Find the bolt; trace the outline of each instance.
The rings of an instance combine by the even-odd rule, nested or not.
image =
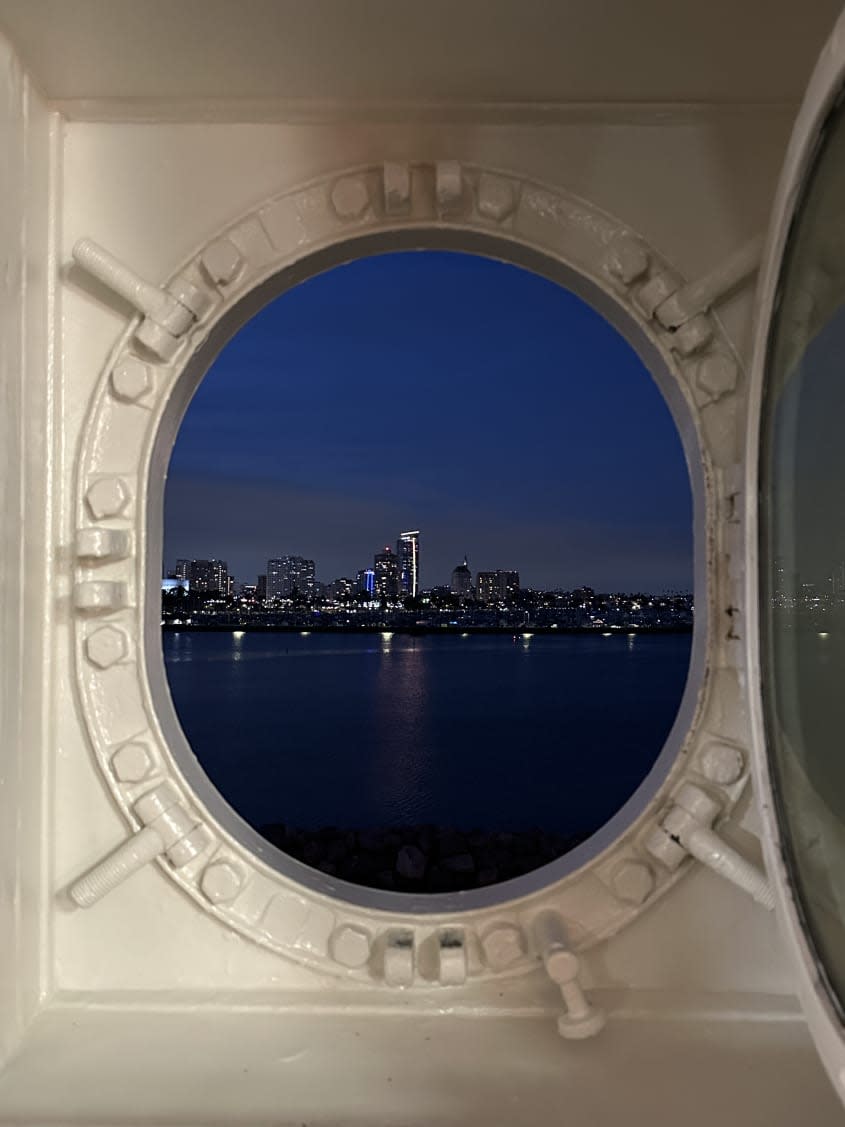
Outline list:
[[[616,896],[627,904],[640,905],[648,898],[654,888],[655,880],[652,870],[647,864],[637,861],[625,861],[617,867],[612,876],[611,881],[613,890]]]
[[[648,271],[649,263],[649,256],[644,247],[634,238],[623,235],[612,240],[607,249],[604,266],[608,274],[626,286],[631,284]]]
[[[502,970],[524,956],[525,952],[525,944],[522,932],[516,925],[504,923],[494,925],[483,935],[481,943],[485,958],[489,966],[494,970]]]
[[[502,222],[514,210],[516,198],[513,184],[505,179],[483,172],[479,179],[478,188],[478,210],[484,216],[498,222]]]
[[[332,958],[341,965],[350,968],[358,968],[363,966],[368,962],[371,952],[371,936],[366,929],[353,925],[346,924],[336,929],[330,938],[330,949]]]
[[[97,519],[102,519],[120,514],[128,504],[130,497],[130,492],[125,482],[120,477],[102,477],[92,483],[89,487],[86,494],[86,502],[91,513]]]
[[[221,238],[209,245],[203,253],[201,259],[202,265],[211,280],[218,284],[225,284],[231,282],[236,276],[243,265],[244,260],[239,250],[229,238]]]
[[[201,823],[197,823],[188,810],[181,804],[178,792],[171,782],[165,782],[144,794],[135,802],[134,811],[144,827],[119,846],[72,885],[69,891],[70,896],[79,907],[89,907],[151,861],[164,855],[174,867],[179,868],[195,858],[207,848],[211,839],[209,833]]]
[[[163,839],[153,827],[147,826],[136,833],[76,882],[69,890],[69,894],[78,907],[86,908],[91,906],[141,868],[162,854],[164,847]]]
[[[137,358],[129,356],[119,361],[112,370],[110,378],[113,392],[116,397],[127,402],[135,402],[151,389],[152,384],[149,366]]]
[[[711,342],[713,335],[713,328],[710,319],[703,314],[699,314],[680,326],[674,333],[671,340],[671,349],[683,356],[688,356],[703,349]]]
[[[711,401],[716,401],[736,388],[738,376],[737,365],[733,358],[723,353],[714,353],[703,357],[696,366],[696,386],[706,394]]]
[[[111,625],[107,625],[94,630],[86,639],[85,646],[88,659],[92,664],[100,668],[105,669],[124,659],[128,655],[129,646],[128,639],[124,631]]]
[[[535,947],[543,960],[548,975],[559,987],[566,1011],[558,1018],[558,1032],[567,1039],[584,1039],[595,1035],[603,1028],[605,1021],[605,1012],[589,1003],[579,983],[580,961],[577,955],[569,948],[567,935],[563,922],[555,912],[545,910],[534,919],[532,926]]]
[[[332,190],[331,198],[334,209],[339,218],[349,220],[359,218],[369,205],[369,194],[367,185],[364,178],[357,177],[343,177],[336,182]]]
[[[111,764],[114,775],[120,782],[139,782],[149,775],[153,766],[152,757],[146,745],[139,742],[126,743],[111,756]]]
[[[223,904],[231,902],[237,896],[244,884],[244,877],[242,872],[232,863],[225,861],[215,861],[206,867],[202,874],[200,886],[203,893],[213,904]]]
[[[737,748],[724,744],[712,743],[706,748],[701,757],[700,763],[701,769],[706,778],[718,784],[727,785],[734,783],[742,776],[744,769],[744,759],[741,751]]]

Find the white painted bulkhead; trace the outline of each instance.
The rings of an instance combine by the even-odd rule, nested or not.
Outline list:
[[[617,934],[580,952],[582,985],[609,1017],[605,1031],[584,1044],[563,1041],[555,1032],[562,996],[540,966],[522,973],[394,989],[375,976],[316,966],[259,945],[200,907],[153,863],[87,910],[75,908],[66,889],[130,833],[101,772],[79,692],[73,602],[79,510],[78,462],[113,349],[127,330],[131,309],[71,264],[74,244],[90,235],[151,282],[161,284],[241,217],[300,186],[388,162],[435,169],[439,161],[502,171],[582,200],[620,221],[688,280],[698,278],[764,230],[795,109],[794,100],[663,106],[559,104],[552,110],[418,106],[398,114],[385,103],[345,114],[344,105],[247,108],[242,122],[233,100],[216,125],[191,102],[128,107],[112,89],[84,106],[76,87],[66,98],[49,87],[62,79],[49,59],[33,84],[16,54],[14,26],[30,49],[36,29],[10,2],[0,8],[12,31],[2,53],[0,145],[5,156],[0,234],[4,266],[0,363],[4,599],[0,705],[4,758],[0,793],[2,982],[0,1123],[472,1123],[517,1118],[526,1123],[688,1122],[837,1123],[842,1112],[814,1055],[794,995],[793,976],[772,916],[742,892],[697,864]],[[723,604],[742,596],[725,515],[742,457],[745,382],[741,377],[720,433],[719,513],[710,554],[722,557],[708,621],[720,639],[732,626]],[[721,640],[710,648],[712,686],[706,728],[745,748],[749,741],[738,648]],[[753,290],[747,284],[718,308],[719,323],[745,366],[752,341]],[[748,858],[760,864],[755,807],[747,788],[724,835]]]

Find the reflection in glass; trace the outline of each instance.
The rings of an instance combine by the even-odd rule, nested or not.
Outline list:
[[[841,1009],[845,993],[845,671],[845,297],[845,131],[841,109],[832,116],[788,243],[770,340],[762,425],[760,519],[761,581],[761,650],[764,709],[777,803],[787,857],[799,902],[824,974]]]

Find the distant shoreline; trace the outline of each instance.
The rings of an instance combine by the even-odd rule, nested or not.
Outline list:
[[[165,623],[161,628],[163,633],[198,632],[320,634],[394,634],[416,636],[449,635],[453,636],[472,635],[494,635],[517,636],[525,634],[536,635],[584,634],[589,635],[616,635],[691,634],[694,626],[682,624],[659,625],[599,626],[537,626],[533,625],[483,626],[333,625],[312,624],[307,626],[301,625],[258,623],[199,623],[183,624]]]

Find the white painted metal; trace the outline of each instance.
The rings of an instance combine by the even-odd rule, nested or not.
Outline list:
[[[698,315],[707,328],[693,348],[677,349],[676,334],[661,326],[651,296],[680,280],[643,241],[617,221],[552,188],[453,161],[341,170],[269,201],[215,235],[178,271],[179,286],[199,292],[197,327],[185,333],[181,352],[159,356],[142,418],[125,394],[115,395],[115,373],[134,369],[137,324],[130,323],[101,376],[80,455],[78,517],[83,532],[92,518],[126,530],[148,558],[127,557],[110,569],[116,581],[140,595],[124,612],[116,606],[107,626],[77,619],[79,699],[104,777],[133,825],[139,783],[116,772],[114,751],[127,727],[150,748],[155,770],[144,785],[158,786],[165,777],[211,833],[202,856],[164,868],[205,910],[262,945],[325,970],[392,985],[426,985],[431,976],[425,962],[415,959],[435,930],[461,928],[475,939],[508,913],[515,927],[540,910],[553,911],[572,923],[579,951],[606,938],[654,903],[670,886],[684,857],[698,855],[765,903],[765,879],[731,847],[699,832],[669,859],[652,844],[671,840],[659,827],[675,792],[701,794],[705,784],[717,795],[709,818],[728,815],[748,782],[741,754],[721,783],[712,768],[713,746],[729,747],[732,733],[721,721],[721,702],[711,695],[712,671],[734,661],[735,642],[712,611],[735,601],[729,553],[703,558],[714,528],[730,523],[735,501],[717,482],[734,465],[714,422],[731,432],[735,386],[702,386],[710,362],[739,367],[717,323]],[[181,732],[164,683],[158,636],[159,513],[166,461],[182,408],[206,367],[191,351],[230,334],[256,306],[300,276],[348,256],[401,246],[461,246],[533,266],[583,294],[621,328],[647,361],[670,405],[687,448],[696,501],[697,589],[700,620],[689,684],[675,727],[648,779],[623,809],[589,841],[543,871],[479,892],[414,898],[354,887],[311,870],[274,849],[234,815],[202,774]],[[225,901],[203,894],[204,871],[221,848],[245,876],[237,895]],[[137,276],[82,239],[74,255],[125,296]],[[380,962],[378,941],[369,960],[356,966],[332,958],[337,932],[384,936],[386,959]],[[470,978],[528,973],[531,959],[469,967]],[[93,581],[89,559],[82,559],[78,585],[85,592]],[[141,313],[156,314],[158,297],[148,293]],[[406,207],[384,204],[407,186]],[[99,704],[107,695],[113,702],[107,713]],[[716,607],[702,616],[709,595]],[[155,293],[176,292],[175,282]],[[148,610],[145,591],[155,594]]]
[[[525,5],[507,5],[507,36],[493,17],[453,15],[455,56],[442,48],[450,23],[419,7],[416,41],[385,20],[361,36],[374,46],[369,107],[349,100],[361,77],[344,23],[311,15],[298,34],[290,5],[263,5],[263,19],[249,20],[240,4],[165,5],[145,0],[111,4],[0,0],[0,16],[56,104],[44,104],[8,44],[0,43],[2,326],[2,527],[24,531],[0,543],[4,587],[0,707],[4,760],[0,804],[0,1119],[17,1126],[40,1123],[477,1123],[517,1116],[521,1123],[608,1127],[625,1121],[668,1124],[841,1122],[841,1110],[817,1065],[792,998],[792,974],[770,914],[700,865],[674,883],[636,835],[620,852],[595,859],[563,919],[585,995],[607,1014],[607,1031],[582,1046],[563,1043],[555,1032],[562,994],[541,966],[530,928],[543,899],[427,918],[351,904],[299,883],[271,904],[252,890],[264,866],[215,821],[216,852],[191,861],[167,881],[170,860],[144,866],[89,911],[74,910],[63,890],[143,823],[134,804],[173,768],[135,710],[139,636],[126,625],[144,604],[148,528],[138,522],[150,449],[138,453],[177,384],[171,365],[133,354],[126,305],[67,266],[75,242],[92,234],[156,287],[190,262],[194,284],[218,300],[257,279],[264,225],[245,229],[240,247],[225,233],[270,201],[297,200],[301,185],[322,183],[339,245],[360,223],[396,233],[415,205],[413,169],[428,170],[439,221],[458,238],[506,232],[522,200],[519,185],[537,185],[533,223],[588,245],[595,217],[624,216],[594,264],[600,308],[652,333],[683,413],[696,417],[706,462],[693,466],[713,500],[713,518],[699,542],[713,658],[686,769],[734,810],[717,832],[748,858],[758,817],[747,793],[748,701],[741,672],[747,630],[739,523],[751,294],[742,288],[711,317],[666,334],[653,313],[685,278],[701,278],[763,227],[802,72],[827,18],[823,4],[779,7],[770,56],[757,43],[762,13],[722,5],[719,20],[675,3],[649,20],[633,5],[563,11],[566,35],[538,19],[524,53]],[[279,84],[296,74],[339,77],[331,105],[300,102]],[[102,611],[103,592],[74,610],[74,583],[125,583],[125,607]],[[87,721],[113,737],[92,739],[74,698],[78,668],[90,687]],[[360,189],[362,168],[381,175],[378,217]],[[558,105],[531,101],[553,73],[573,78],[549,93]],[[207,822],[193,787],[177,792],[191,819]],[[521,92],[519,106],[488,102],[502,89]],[[234,904],[259,942],[228,923]],[[97,405],[120,425],[90,429]],[[403,105],[396,79],[408,75],[415,103]],[[691,107],[677,101],[686,93],[716,103]],[[81,452],[102,460],[92,480]],[[591,92],[601,104],[559,103]],[[667,104],[633,106],[638,92]],[[642,816],[645,832],[667,808]],[[555,213],[552,200],[581,204]],[[71,632],[86,635],[74,655]]]
[[[845,1031],[830,999],[811,950],[781,846],[782,832],[776,814],[763,728],[759,636],[759,570],[757,501],[760,417],[767,360],[767,345],[787,239],[795,214],[799,195],[812,169],[820,133],[827,115],[845,87],[845,16],[843,12],[817,64],[790,141],[774,206],[759,291],[754,354],[751,376],[747,450],[745,463],[746,523],[746,603],[749,623],[748,674],[753,739],[752,746],[754,771],[761,798],[761,811],[767,867],[775,888],[778,913],[798,970],[798,989],[811,1032],[840,1098],[845,1100]]]

